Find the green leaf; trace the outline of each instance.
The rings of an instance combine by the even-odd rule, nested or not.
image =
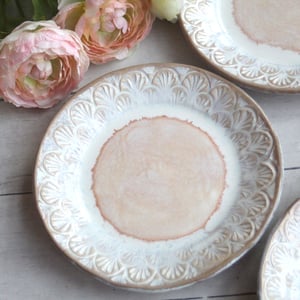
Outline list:
[[[7,35],[16,27],[25,21],[31,21],[46,20],[51,19],[56,15],[57,11],[57,0],[0,0],[0,39],[4,38]]]
[[[57,0],[32,0],[33,7],[34,9],[33,20],[37,21],[40,20],[47,20],[52,18],[56,15],[57,11]]]
[[[17,26],[23,22],[27,20],[31,20],[33,13],[33,9],[31,1],[27,0],[23,1],[19,0],[0,0],[0,39],[4,38],[7,35]]]

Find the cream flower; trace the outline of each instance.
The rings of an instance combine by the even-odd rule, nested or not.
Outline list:
[[[151,7],[152,12],[157,18],[161,19],[165,19],[171,22],[175,23],[177,20],[183,5],[183,0],[152,0],[152,9]]]
[[[6,101],[12,103],[17,106],[47,108],[52,106],[62,99],[72,90],[76,87],[89,67],[89,59],[79,38],[75,32],[60,29],[53,21],[41,21],[39,22],[25,22],[18,27],[0,43],[0,97]]]

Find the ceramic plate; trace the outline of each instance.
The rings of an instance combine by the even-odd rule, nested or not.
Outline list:
[[[264,256],[260,273],[260,289],[261,299],[267,300],[268,299],[276,300],[283,299],[287,300],[300,299],[300,199],[298,199],[289,209],[281,221],[276,227],[267,244]]]
[[[232,264],[257,242],[268,223],[277,204],[281,185],[282,167],[280,148],[271,126],[260,108],[242,91],[230,83],[210,73],[194,67],[174,64],[151,64],[118,71],[105,75],[77,93],[61,110],[51,123],[40,146],[35,169],[35,189],[38,208],[47,229],[57,245],[67,256],[84,269],[105,282],[120,287],[145,290],[164,290],[185,286],[212,276]]]
[[[297,0],[286,1],[258,0],[251,1],[237,0],[186,0],[181,16],[182,28],[188,39],[197,52],[222,74],[242,85],[263,90],[289,93],[300,92],[300,45],[299,22],[300,7]]]

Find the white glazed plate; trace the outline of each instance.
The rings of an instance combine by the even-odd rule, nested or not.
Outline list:
[[[47,230],[60,249],[75,263],[104,282],[120,287],[144,290],[165,290],[185,286],[210,277],[231,265],[256,243],[266,228],[277,204],[281,188],[282,166],[280,147],[277,139],[266,117],[254,101],[239,88],[217,76],[195,67],[173,64],[150,64],[113,72],[100,78],[80,91],[64,106],[51,123],[40,146],[35,169],[35,187],[37,206]],[[197,217],[204,213],[198,207],[199,202],[204,207],[211,204],[208,200],[217,198],[209,189],[204,199],[183,196],[169,201],[159,198],[160,192],[166,190],[171,181],[158,182],[160,189],[155,189],[141,188],[140,182],[149,177],[149,187],[153,187],[156,171],[165,176],[164,161],[159,158],[147,170],[141,169],[142,177],[136,177],[129,186],[151,199],[145,203],[143,197],[126,198],[130,191],[125,189],[123,180],[127,180],[127,175],[120,180],[127,168],[115,168],[117,160],[96,158],[109,148],[108,141],[116,140],[117,132],[134,124],[143,124],[136,120],[151,120],[155,119],[173,121],[205,134],[205,139],[219,151],[224,163],[225,176],[224,187],[218,203],[201,226]],[[172,149],[161,153],[180,168],[167,176],[177,181],[177,173],[181,181],[175,185],[187,184],[198,193],[202,194],[202,180],[197,180],[197,172],[204,174],[203,181],[208,182],[215,180],[214,163],[205,159],[210,156],[198,154],[172,158],[179,148],[194,152],[193,141],[183,142],[185,137],[176,134],[172,141],[167,134]],[[96,162],[108,167],[108,173],[98,175],[108,184],[100,184],[100,192],[111,183],[120,193],[118,212],[109,205],[115,202],[109,198],[106,204],[99,205],[93,186],[98,186],[94,173]],[[111,153],[118,152],[117,158],[122,165],[143,166],[147,159],[135,162],[135,155],[131,155],[132,165],[118,151],[129,141],[126,135],[119,147],[114,147]],[[205,164],[192,176],[185,168],[185,164],[194,159],[197,167],[199,162]],[[142,137],[136,140],[137,146],[149,140]],[[186,228],[192,219],[197,225],[192,228]],[[160,126],[157,131],[168,130],[168,126]],[[114,220],[113,213],[120,213]],[[169,190],[173,190],[178,187],[173,185]],[[166,140],[158,138],[159,143]],[[125,215],[129,217],[122,223]],[[184,231],[177,234],[179,228]]]
[[[271,300],[282,299],[289,300],[300,299],[300,199],[298,199],[288,210],[280,222],[276,227],[267,244],[264,255],[260,272],[259,290],[260,290],[261,299],[266,300]]]
[[[269,91],[292,93],[300,93],[300,45],[299,22],[300,7],[297,0],[286,1],[258,0],[249,1],[239,0],[186,0],[181,15],[181,23],[183,30],[192,46],[202,58],[206,59],[214,68],[225,76],[244,86]]]

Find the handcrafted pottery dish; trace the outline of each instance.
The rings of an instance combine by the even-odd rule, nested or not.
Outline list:
[[[289,300],[300,299],[300,199],[298,199],[288,210],[281,221],[276,227],[267,244],[264,255],[260,272],[259,283],[259,291],[262,300],[271,300],[282,299]]]
[[[283,1],[261,0],[246,1],[242,0],[186,0],[181,15],[181,25],[188,40],[200,56],[207,60],[213,67],[225,76],[245,86],[262,90],[278,92],[295,93],[300,92],[300,45],[299,20],[300,8],[298,0]]]
[[[51,123],[40,146],[35,169],[35,189],[38,208],[47,230],[61,250],[81,267],[105,282],[120,287],[152,291],[182,287],[216,274],[233,263],[255,244],[264,231],[278,202],[281,187],[282,165],[279,143],[265,115],[253,100],[239,88],[217,76],[195,67],[175,64],[150,64],[117,71],[103,76],[80,91],[64,106]]]

